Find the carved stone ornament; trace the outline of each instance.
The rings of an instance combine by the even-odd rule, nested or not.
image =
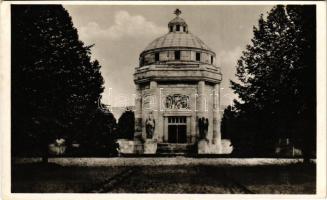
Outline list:
[[[190,109],[190,100],[189,96],[180,94],[173,94],[171,95],[167,95],[166,97],[166,101],[165,103],[166,109]]]

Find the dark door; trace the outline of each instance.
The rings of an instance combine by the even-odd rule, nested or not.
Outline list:
[[[168,142],[171,143],[177,143],[177,125],[168,125]]]
[[[168,142],[171,143],[186,143],[187,141],[186,128],[186,117],[169,117],[168,120]]]
[[[187,137],[186,136],[186,125],[178,125],[177,130],[177,136],[178,138],[177,143],[184,143],[188,142],[186,140]]]

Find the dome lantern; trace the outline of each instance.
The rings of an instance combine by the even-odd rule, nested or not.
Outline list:
[[[175,18],[168,23],[169,32],[182,32],[187,33],[188,31],[188,26],[184,19],[178,16],[182,13],[179,9],[176,9],[174,12],[174,13],[176,16]]]

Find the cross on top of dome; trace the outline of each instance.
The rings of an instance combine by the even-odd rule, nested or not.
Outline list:
[[[180,9],[179,11],[178,7],[174,12],[174,15],[175,13],[177,17],[178,16],[182,13]]]

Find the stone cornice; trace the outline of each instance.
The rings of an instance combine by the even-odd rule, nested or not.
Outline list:
[[[152,65],[144,68],[136,68],[136,72],[134,74],[134,83],[143,83],[151,81],[198,81],[203,80],[207,82],[214,83],[220,83],[222,79],[222,75],[220,72],[219,68],[214,68],[209,66],[203,65],[197,66],[199,67],[194,66],[186,67],[188,66],[178,67],[174,67],[168,66],[168,67]]]
[[[153,49],[145,50],[141,52],[140,57],[144,56],[145,54],[157,52],[168,50],[167,51],[171,50],[169,51],[180,50],[193,50],[199,52],[205,52],[210,54],[214,56],[216,56],[216,53],[211,50],[210,50],[199,48],[183,46],[173,46],[169,47],[162,47]]]

